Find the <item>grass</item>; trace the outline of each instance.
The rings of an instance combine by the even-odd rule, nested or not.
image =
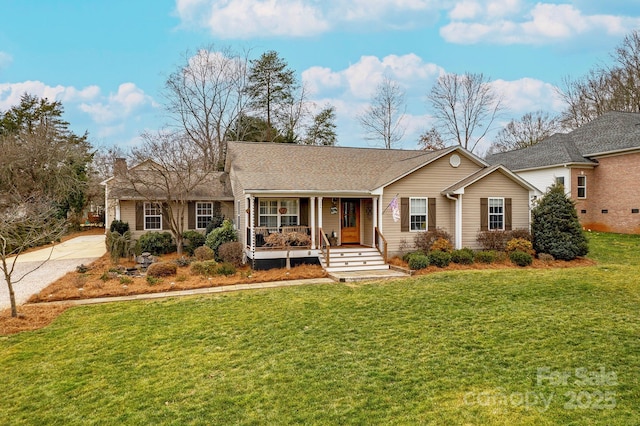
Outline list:
[[[0,418],[11,419],[11,424],[501,424],[590,424],[627,425],[639,422],[640,390],[640,291],[636,282],[640,237],[593,233],[589,236],[596,266],[568,269],[515,269],[443,272],[400,281],[368,284],[310,286],[150,302],[111,304],[70,309],[45,329],[0,338],[0,378],[6,391],[0,406]],[[576,368],[584,368],[597,380],[599,372],[616,373],[615,379],[578,387]],[[537,373],[542,370],[570,375],[566,384],[537,383]],[[546,410],[538,397],[552,398]]]

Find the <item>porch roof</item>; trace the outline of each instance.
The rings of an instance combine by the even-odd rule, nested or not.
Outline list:
[[[245,191],[284,191],[343,193],[368,193],[385,186],[446,154],[460,148],[451,147],[435,151],[390,150],[384,149],[345,147],[335,147],[266,143],[230,142],[228,146],[226,169]]]
[[[463,193],[465,188],[477,182],[487,176],[497,171],[502,173],[506,176],[526,189],[537,193],[541,193],[541,191],[508,169],[501,165],[496,165],[479,170],[440,192],[442,195]]]

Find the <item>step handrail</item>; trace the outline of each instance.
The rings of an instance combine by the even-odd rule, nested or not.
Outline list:
[[[375,246],[382,255],[385,263],[387,263],[388,251],[388,244],[386,239],[383,234],[379,231],[378,227],[375,227],[375,243],[374,241]],[[384,247],[381,251],[380,244],[380,239],[382,242]]]
[[[320,249],[325,258],[326,262],[326,267],[330,267],[330,245],[329,241],[322,228],[318,228],[320,244]],[[325,252],[325,248],[326,250],[326,255]]]

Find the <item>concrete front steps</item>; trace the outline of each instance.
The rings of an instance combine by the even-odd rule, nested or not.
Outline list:
[[[328,273],[341,272],[376,271],[385,270],[389,270],[389,265],[385,263],[383,256],[378,251],[376,248],[361,247],[332,247],[329,254],[330,256],[329,266],[327,268],[327,263],[323,253],[320,254],[319,259],[322,266]]]

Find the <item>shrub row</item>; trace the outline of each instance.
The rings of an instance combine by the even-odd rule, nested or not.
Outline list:
[[[520,239],[532,242],[532,235],[527,229],[517,229],[515,230],[504,231],[498,230],[482,231],[477,233],[476,240],[484,251],[485,250],[505,251],[507,243],[511,240],[516,239]]]

